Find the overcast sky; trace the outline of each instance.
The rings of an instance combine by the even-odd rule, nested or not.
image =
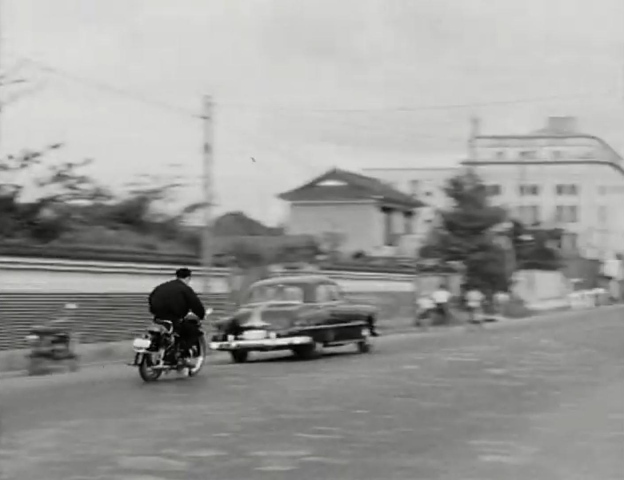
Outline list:
[[[29,79],[35,91],[7,107],[2,121],[2,151],[7,153],[60,140],[68,145],[57,157],[96,159],[97,175],[114,186],[123,178],[146,172],[163,174],[173,169],[190,180],[185,200],[197,200],[201,160],[201,123],[190,115],[199,111],[202,93],[215,97],[215,181],[221,210],[243,210],[264,221],[278,221],[282,211],[275,195],[335,166],[351,169],[385,166],[419,166],[452,165],[464,156],[470,114],[480,114],[486,133],[514,133],[539,128],[548,114],[578,114],[583,129],[602,136],[621,152],[624,148],[624,0],[43,0],[2,0],[3,45],[0,60],[4,71],[18,65],[22,57],[40,62],[23,64],[19,73]],[[398,110],[404,108],[525,100],[563,96],[556,100],[464,108]],[[125,89],[145,98],[175,107],[170,109],[113,94],[103,86]],[[4,97],[20,91],[17,86],[4,91]],[[56,74],[40,66],[54,67]]]

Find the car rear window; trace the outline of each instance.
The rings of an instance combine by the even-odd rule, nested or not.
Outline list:
[[[246,303],[261,303],[273,301],[276,302],[293,302],[302,303],[304,302],[305,294],[304,290],[301,286],[295,285],[261,285],[256,287],[252,287],[248,293],[246,300]]]

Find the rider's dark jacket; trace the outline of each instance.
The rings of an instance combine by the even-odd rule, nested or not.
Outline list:
[[[175,279],[157,286],[150,295],[148,300],[150,313],[157,319],[178,322],[191,312],[203,320],[206,313],[205,309],[201,301],[193,289],[181,280]]]

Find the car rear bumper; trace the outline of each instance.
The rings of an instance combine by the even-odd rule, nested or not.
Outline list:
[[[269,351],[274,350],[289,349],[293,347],[312,344],[313,338],[306,336],[292,336],[294,337],[272,338],[252,340],[237,340],[214,342],[210,342],[209,348],[213,350],[225,351],[244,350],[250,350]]]

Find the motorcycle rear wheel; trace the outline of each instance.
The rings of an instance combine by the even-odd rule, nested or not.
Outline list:
[[[155,364],[155,359],[158,355],[154,354],[145,353],[142,358],[138,368],[140,377],[143,381],[148,383],[157,381],[162,375],[162,370],[154,368]]]

